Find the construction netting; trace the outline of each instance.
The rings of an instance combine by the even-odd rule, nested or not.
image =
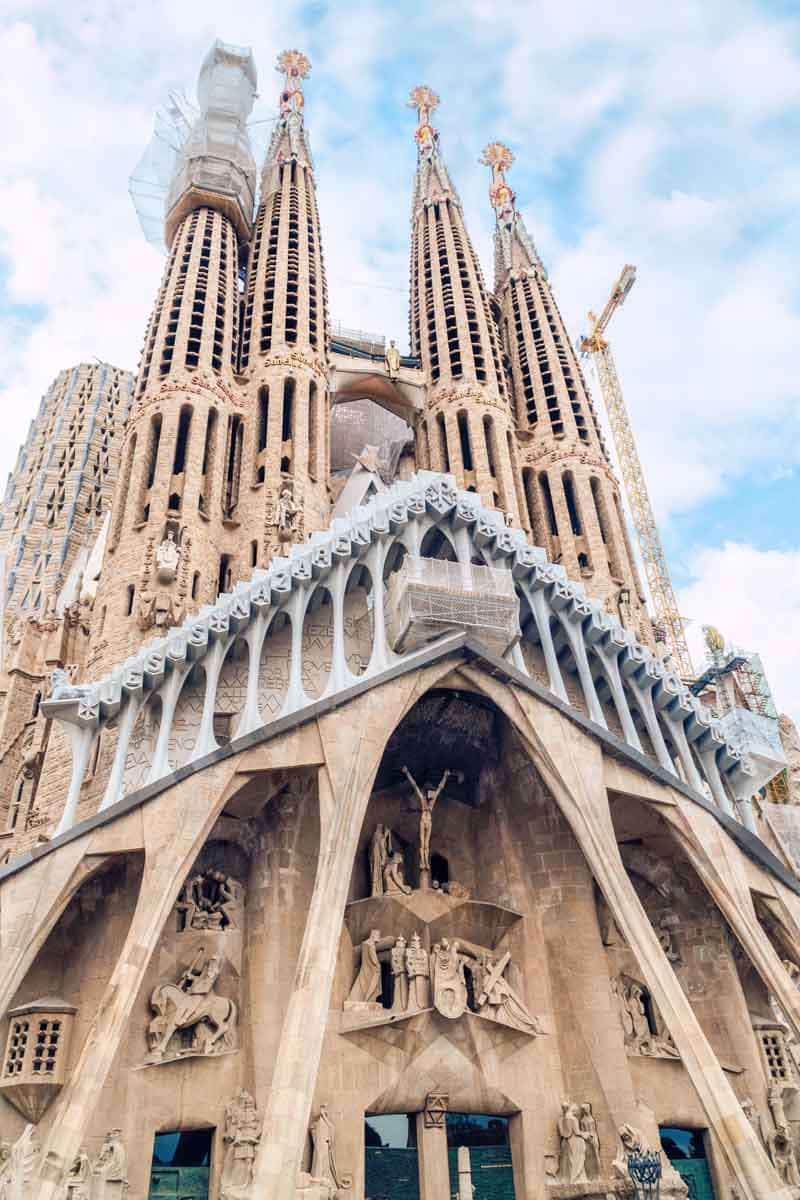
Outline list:
[[[461,630],[472,631],[491,648],[503,652],[520,637],[519,604],[510,570],[407,555],[400,569],[391,577],[387,602],[388,633],[391,643],[396,651],[412,650],[449,631]]]
[[[785,849],[796,872],[800,875],[800,806],[789,804],[785,805],[761,802],[762,813],[778,839]]]
[[[777,721],[770,717],[736,706],[720,718],[720,724],[727,740],[749,759],[756,772],[752,784],[754,793],[763,787],[786,766],[786,756],[782,745]]]

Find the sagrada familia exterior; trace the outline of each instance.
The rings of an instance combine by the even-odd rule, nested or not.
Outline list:
[[[650,623],[615,479],[577,356],[506,176],[513,155],[499,142],[484,149],[496,222],[494,291],[488,291],[433,121],[438,97],[415,87],[417,166],[411,189],[410,355],[330,328],[320,213],[303,100],[309,61],[295,50],[278,58],[284,88],[258,191],[247,126],[257,83],[251,52],[216,43],[200,70],[199,111],[176,157],[164,206],[168,261],[148,322],[137,379],[104,364],[63,372],[45,398],[8,489],[0,532],[7,559],[0,744],[0,1192],[1,1200],[491,1200],[571,1200],[622,1195],[761,1200],[800,1196],[800,884],[790,851],[755,799],[764,776],[665,659]]]

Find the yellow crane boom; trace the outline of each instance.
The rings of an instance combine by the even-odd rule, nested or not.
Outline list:
[[[636,279],[636,267],[625,265],[599,317],[589,311],[589,333],[581,339],[579,347],[583,356],[591,355],[595,364],[613,435],[629,506],[643,561],[654,613],[654,626],[660,626],[667,644],[670,648],[677,673],[685,680],[694,679],[694,671],[664,552],[649,496],[628,413],[610,346],[604,335],[614,314],[627,297]]]

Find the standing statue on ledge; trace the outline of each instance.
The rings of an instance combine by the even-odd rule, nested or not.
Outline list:
[[[434,788],[427,785],[420,789],[407,767],[403,766],[402,770],[412,787],[419,801],[420,807],[419,846],[419,867],[421,871],[430,871],[430,843],[432,824],[432,812],[445,786],[448,778],[455,773],[449,769],[445,770],[438,787]]]
[[[385,353],[385,365],[391,379],[397,378],[400,368],[400,353],[396,347],[395,340],[392,339]]]
[[[370,847],[371,897],[378,897],[384,895],[384,868],[392,851],[392,831],[382,824],[378,824],[372,836]]]
[[[348,1189],[352,1182],[349,1176],[342,1175],[337,1168],[335,1153],[335,1135],[334,1126],[328,1112],[327,1105],[322,1104],[318,1116],[310,1130],[313,1148],[311,1175],[313,1181],[328,1184],[333,1196],[338,1195],[338,1189]]]

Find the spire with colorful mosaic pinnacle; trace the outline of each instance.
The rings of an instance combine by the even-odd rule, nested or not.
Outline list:
[[[415,86],[408,102],[419,114],[415,134],[417,157],[412,209],[410,293],[410,342],[412,354],[419,356],[428,380],[426,412],[418,425],[417,451],[419,464],[454,474],[459,487],[477,492],[486,503],[503,510],[516,520],[519,515],[518,474],[514,464],[515,447],[498,331],[479,262],[465,226],[461,202],[443,162],[437,131],[430,122],[440,99],[429,87]]]
[[[310,60],[297,49],[283,51],[274,64],[282,79],[276,122],[261,174],[261,196],[250,250],[244,306],[240,366],[255,394],[256,411],[252,485],[264,485],[266,544],[274,549],[277,497],[288,488],[301,515],[295,523],[298,535],[320,526],[327,516],[328,504],[326,492],[328,399],[327,380],[327,291],[313,163],[305,124],[303,82],[311,72]]]
[[[511,363],[512,396],[516,417],[525,519],[535,539],[572,577],[584,579],[588,592],[602,599],[617,613],[621,591],[630,597],[620,619],[646,637],[640,598],[641,588],[622,509],[619,487],[611,469],[597,417],[580,366],[541,259],[517,209],[515,195],[505,176],[515,158],[508,147],[496,141],[485,147],[480,161],[492,170],[489,199],[496,216],[495,244],[496,294],[500,305],[502,338]]]

